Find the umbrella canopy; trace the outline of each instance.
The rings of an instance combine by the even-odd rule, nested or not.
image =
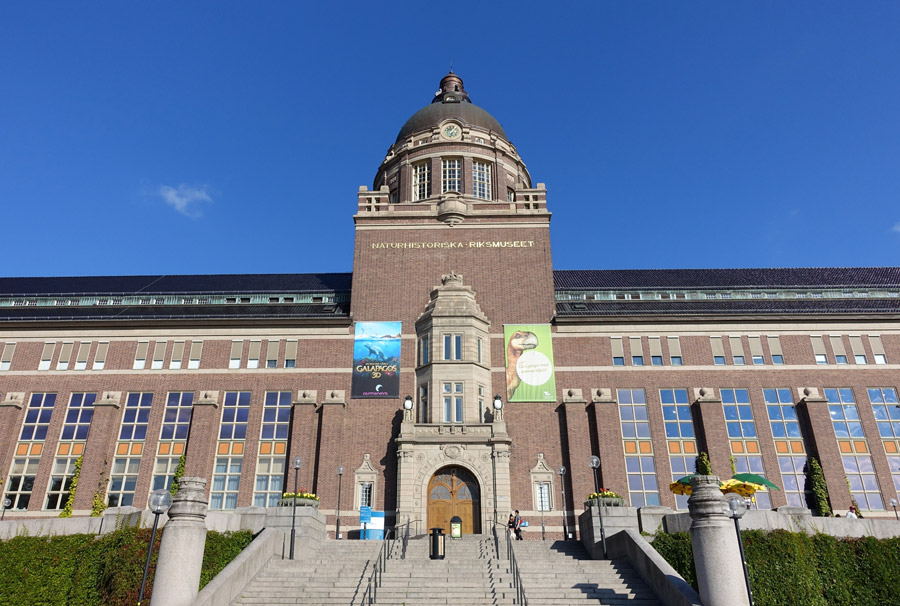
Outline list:
[[[780,490],[778,486],[761,475],[749,473],[741,473],[739,474],[735,474],[732,479],[755,484],[774,490]]]
[[[724,482],[720,487],[723,493],[734,493],[744,497],[751,497],[759,490],[764,488],[763,485],[750,482],[746,482],[733,478]]]
[[[692,495],[691,479],[701,474],[690,474],[692,475],[685,476],[676,480],[669,485],[670,490],[675,494],[680,495]],[[722,485],[720,481],[720,489]]]

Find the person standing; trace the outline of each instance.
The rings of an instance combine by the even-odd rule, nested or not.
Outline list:
[[[516,540],[522,540],[522,519],[519,513],[519,510],[516,510],[514,517],[514,529]]]

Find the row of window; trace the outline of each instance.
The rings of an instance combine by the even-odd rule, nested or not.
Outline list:
[[[442,361],[461,361],[466,360],[464,344],[466,339],[462,333],[447,333],[440,335],[441,348],[440,352]],[[431,339],[428,335],[418,338],[418,365],[423,366],[431,363]],[[485,363],[485,343],[482,337],[474,337],[474,362],[480,364]]]
[[[412,168],[412,201],[420,201],[432,197],[432,164],[430,159],[414,164]],[[463,192],[462,177],[462,158],[441,158],[441,193],[452,192]],[[492,177],[492,164],[474,159],[472,171],[473,197],[484,199],[492,199],[491,183]]]

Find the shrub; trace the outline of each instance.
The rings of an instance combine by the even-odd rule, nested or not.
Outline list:
[[[695,470],[697,474],[702,475],[712,475],[712,468],[708,453],[704,452],[700,452],[696,460],[695,466]]]

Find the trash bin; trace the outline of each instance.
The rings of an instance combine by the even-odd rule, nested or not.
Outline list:
[[[431,528],[430,553],[430,559],[444,559],[445,555],[445,536],[442,528]]]
[[[461,527],[462,521],[459,516],[452,517],[450,522],[451,528],[451,532],[450,537],[456,539],[461,538]]]

